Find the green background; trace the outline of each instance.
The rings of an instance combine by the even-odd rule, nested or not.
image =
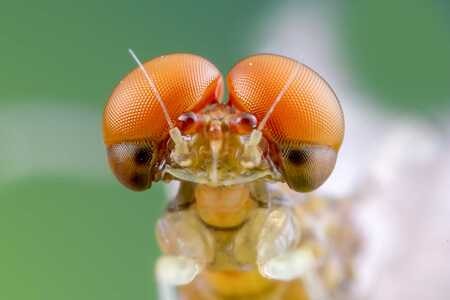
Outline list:
[[[101,137],[102,109],[109,94],[122,75],[135,66],[126,51],[129,46],[143,59],[171,52],[193,52],[209,58],[225,73],[238,59],[256,51],[257,43],[272,37],[261,36],[262,27],[276,21],[278,8],[289,5],[288,1],[102,1],[66,1],[44,0],[3,2],[0,14],[0,175],[0,299],[16,300],[91,299],[153,299],[155,295],[152,267],[158,252],[154,237],[154,224],[165,205],[163,186],[158,183],[145,193],[134,193],[120,186],[107,168]],[[336,38],[339,42],[334,50],[352,71],[352,80],[386,109],[410,114],[416,118],[433,118],[448,114],[450,94],[450,4],[446,1],[381,1],[372,1],[324,1],[319,4],[333,12]],[[311,5],[312,1],[304,1],[304,5]],[[302,3],[293,7],[302,9]]]

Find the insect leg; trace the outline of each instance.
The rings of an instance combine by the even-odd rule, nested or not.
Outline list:
[[[156,276],[158,287],[158,294],[159,300],[174,300],[178,299],[177,290],[177,286],[188,284],[194,279],[201,269],[200,266],[194,259],[182,256],[172,256],[164,255],[159,258],[156,264]]]
[[[189,284],[212,258],[213,252],[213,240],[211,234],[201,221],[197,218],[191,209],[171,212],[167,212],[158,222],[157,227],[157,235],[159,244],[164,255],[159,258],[156,265],[156,277],[158,282],[159,296],[159,300],[173,300],[177,299],[177,286]]]
[[[263,263],[260,267],[260,272],[266,277],[276,280],[288,281],[302,277],[310,272],[315,268],[316,264],[316,259],[313,255],[311,251],[307,249],[298,249],[296,250],[290,250],[285,253],[278,256],[272,258]]]
[[[261,229],[257,246],[257,263],[260,273],[267,278],[288,281],[299,277],[314,267],[316,260],[313,253],[307,248],[299,248],[301,234],[300,223],[295,211],[292,207],[282,206],[271,208]]]

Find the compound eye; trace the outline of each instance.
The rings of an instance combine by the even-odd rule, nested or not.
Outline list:
[[[164,160],[157,152],[161,144],[168,139],[169,129],[169,122],[174,123],[184,112],[196,111],[213,102],[217,102],[223,90],[223,82],[221,74],[215,66],[207,60],[196,55],[179,53],[158,57],[142,64],[153,85],[152,87],[140,68],[136,68],[123,78],[115,88],[105,108],[103,119],[103,134],[109,162],[116,177],[126,186],[135,190],[142,190],[150,187],[151,183],[156,177],[158,163]],[[166,120],[161,104],[158,100],[161,98],[169,116]]]
[[[334,150],[328,147],[305,145],[290,145],[280,148],[280,157],[282,172],[285,180],[292,189],[302,192],[308,192],[313,190],[320,186],[330,175],[335,165],[337,154]]]
[[[107,147],[108,160],[114,174],[119,181],[127,187],[133,190],[140,191],[150,188],[155,173],[153,169],[157,160],[158,153],[157,153],[155,145],[150,140],[145,141],[135,142],[128,142],[117,144]]]
[[[281,56],[265,54],[248,57],[237,63],[230,71],[227,77],[230,93],[230,104],[242,111],[255,115],[259,123],[265,117],[275,100],[279,99],[262,130],[264,135],[277,151],[272,151],[273,158],[278,164],[285,181],[294,189],[300,191],[310,191],[321,185],[330,174],[335,164],[337,153],[342,143],[344,131],[344,122],[343,115],[339,102],[330,86],[315,72],[308,67],[294,60]]]

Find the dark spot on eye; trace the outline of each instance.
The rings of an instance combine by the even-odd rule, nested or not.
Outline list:
[[[141,165],[147,164],[152,158],[152,153],[151,149],[147,148],[141,148],[136,151],[134,159],[136,164]]]
[[[287,157],[290,162],[295,165],[300,165],[305,164],[308,160],[308,152],[303,150],[298,149],[294,149],[289,151]]]
[[[131,182],[133,186],[138,187],[145,187],[147,184],[148,183],[147,176],[143,174],[140,174],[136,173],[130,178],[130,182]]]

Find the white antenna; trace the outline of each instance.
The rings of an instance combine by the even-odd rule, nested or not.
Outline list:
[[[260,131],[263,129],[268,120],[268,119],[273,112],[276,106],[287,91],[290,86],[293,82],[294,80],[297,76],[300,70],[300,64],[296,64],[295,70],[291,73],[288,79],[280,92],[277,96],[269,109],[266,114],[258,125],[257,130]]]
[[[182,134],[178,128],[174,126],[167,109],[161,96],[155,84],[141,62],[134,53],[132,49],[128,49],[129,52],[138,65],[140,69],[144,75],[149,85],[151,90],[155,96],[161,107],[165,118],[168,124],[170,129],[169,134],[175,144],[175,158],[181,166],[186,166],[190,165],[192,161],[188,158],[189,152],[189,148],[187,142],[183,138]]]
[[[143,65],[136,55],[135,54],[132,49],[128,49],[129,52],[132,57],[138,65],[145,77],[149,85],[151,90],[156,97],[156,98],[160,105],[163,111],[164,116],[171,130],[175,127],[170,117],[166,106],[165,105],[163,100],[154,82],[151,78],[149,74],[145,69]]]
[[[273,112],[276,106],[280,101],[297,76],[300,70],[300,64],[296,64],[295,69],[291,73],[288,79],[278,95],[277,96],[256,129],[252,131],[248,140],[245,145],[243,156],[248,159],[242,160],[241,163],[244,167],[251,168],[259,165],[261,158],[261,153],[257,147],[260,142],[262,138],[262,130],[267,122],[269,117]]]

